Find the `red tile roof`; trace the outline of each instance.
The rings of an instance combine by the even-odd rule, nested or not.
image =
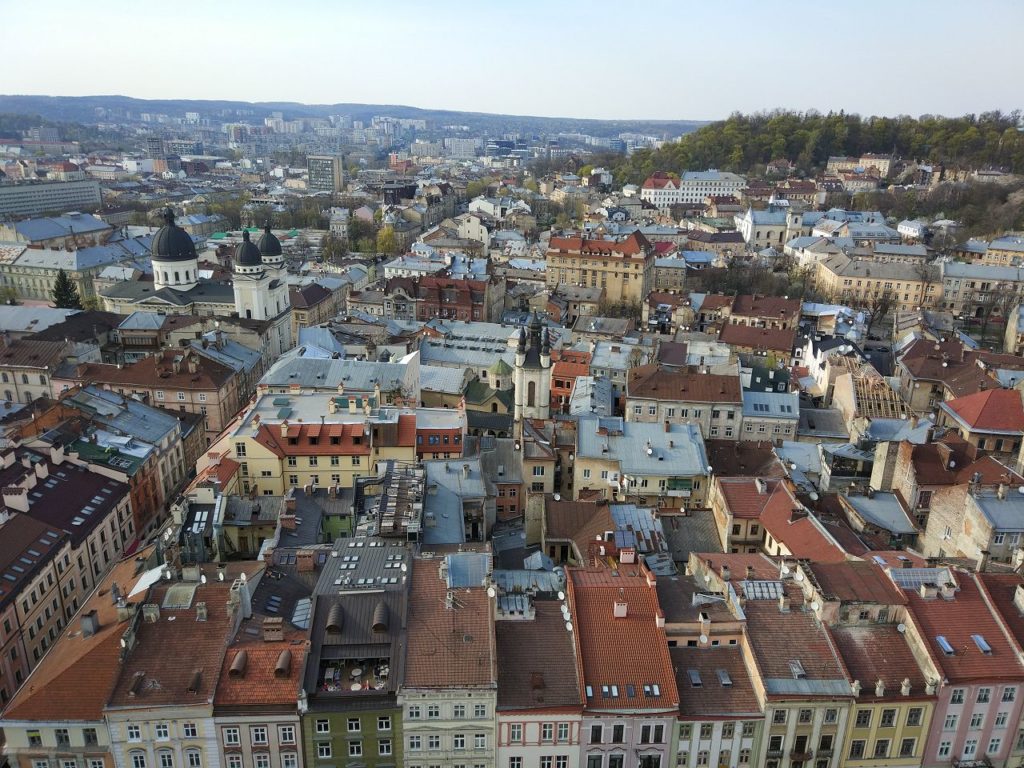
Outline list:
[[[660,610],[655,586],[640,574],[640,566],[623,565],[615,574],[607,567],[569,568],[568,593],[575,626],[574,633],[581,680],[593,695],[586,697],[586,708],[593,710],[640,710],[675,711],[679,705],[679,697],[664,629],[655,625]],[[616,618],[613,613],[616,600],[627,604],[627,616]],[[643,685],[655,685],[660,687],[660,696],[645,696]],[[616,686],[618,696],[604,695],[602,686]]]
[[[734,518],[756,518],[761,515],[769,501],[776,487],[782,481],[749,477],[719,477],[715,480],[719,485],[723,497],[730,512]]]
[[[119,621],[117,608],[110,597],[110,590],[116,582],[126,595],[134,583],[138,565],[134,556],[114,566],[29,677],[3,712],[3,718],[11,720],[56,720],[99,721],[103,719],[103,710],[120,668],[121,638],[130,623]],[[80,615],[96,609],[100,630],[90,637],[85,637],[80,630]],[[126,601],[131,604],[141,603],[145,597],[144,592]],[[145,558],[153,551],[151,547],[137,555]]]
[[[1018,648],[1024,649],[1024,615],[1014,602],[1014,597],[1019,586],[1024,585],[1024,579],[1020,574],[1012,573],[981,573],[977,577],[980,587],[988,596],[1000,618],[1014,638]]]
[[[612,240],[589,239],[578,236],[568,237],[551,237],[548,250],[573,252],[588,255],[613,255],[631,257],[645,254],[652,251],[652,246],[645,236],[637,231],[618,241]]]
[[[900,633],[895,625],[887,624],[836,626],[829,629],[852,680],[859,681],[862,688],[857,702],[904,700],[901,690],[904,680],[910,680],[910,697],[935,697],[926,695],[925,687],[928,681],[910,648],[905,634]],[[876,684],[880,679],[884,685],[884,693],[880,698],[876,694]]]
[[[603,540],[604,532],[615,529],[608,504],[582,501],[556,500],[549,496],[545,496],[545,540],[570,540],[575,542],[582,558],[587,559],[589,546],[599,535]]]
[[[781,478],[785,476],[785,467],[774,452],[774,445],[769,441],[742,441],[722,439],[706,439],[705,444],[708,462],[714,469],[718,477],[738,477],[742,478],[757,477],[764,479]]]
[[[907,443],[901,445],[900,451],[910,450],[916,481],[919,486],[938,485],[957,485],[971,481],[976,472],[981,474],[979,481],[983,486],[1007,482],[1006,473],[1012,472],[1008,482],[1019,483],[1024,479],[990,456],[974,458],[976,449],[955,433],[949,432],[940,439],[928,444],[914,445]]]
[[[783,297],[758,295],[737,295],[732,303],[731,314],[748,317],[770,317],[776,319],[783,319],[799,315],[801,308],[801,302],[798,298],[791,299]]]
[[[627,396],[650,399],[690,402],[737,404],[742,404],[741,388],[739,376],[730,375],[664,370],[656,364],[650,364],[631,369],[627,385]]]
[[[885,605],[903,605],[906,601],[902,591],[895,586],[876,562],[852,560],[839,563],[810,563],[806,565],[812,574],[820,589],[823,599],[845,602],[864,602]]]
[[[704,648],[684,647],[670,647],[670,656],[676,672],[676,682],[680,697],[679,714],[684,719],[698,719],[702,720],[723,717],[761,716],[761,709],[744,660],[742,649],[737,646],[721,646]],[[700,686],[695,688],[690,676],[691,670],[696,671],[700,678]],[[727,674],[729,685],[723,685],[719,672]]]
[[[225,655],[214,701],[215,707],[286,705],[295,706],[301,685],[308,643],[303,632],[292,631],[285,633],[284,641],[268,642],[258,639],[246,639],[231,646]],[[245,653],[245,665],[239,674],[232,674],[231,669],[241,653]],[[287,672],[280,675],[276,670],[279,663]]]
[[[655,172],[643,182],[642,188],[647,189],[662,189],[669,187],[676,189],[678,188],[678,181],[664,172]]]
[[[803,513],[803,507],[789,492],[785,485],[780,482],[775,488],[760,517],[762,525],[769,534],[786,548],[793,557],[820,562],[842,562],[846,560],[846,554],[810,514]]]
[[[1024,405],[1022,405],[1021,393],[1012,389],[989,389],[944,402],[942,408],[953,413],[972,430],[980,431],[1013,432],[1024,432]]]
[[[458,590],[455,599],[456,608],[446,609],[447,582],[439,577],[440,559],[415,559],[413,565],[407,624],[407,642],[405,686],[411,688],[427,688],[494,687],[497,683],[495,636],[488,596],[483,588]]]
[[[946,600],[941,597],[923,598],[918,591],[904,590],[908,600],[908,607],[920,630],[923,643],[934,663],[952,683],[988,679],[1024,680],[1024,670],[985,602],[977,585],[969,573],[957,571],[954,575],[959,588],[954,599]],[[971,636],[975,634],[982,635],[991,648],[991,654],[982,653]],[[953,655],[946,655],[935,640],[940,635],[945,637],[954,650]]]
[[[795,340],[796,328],[782,329],[760,328],[731,323],[726,323],[719,332],[719,341],[739,347],[754,349],[760,349],[783,352],[787,354],[792,353]]]

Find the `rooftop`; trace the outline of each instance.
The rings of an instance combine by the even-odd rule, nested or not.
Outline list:
[[[513,710],[572,707],[581,709],[584,702],[577,674],[577,666],[572,634],[566,630],[559,601],[534,600],[535,617],[530,620],[505,620],[495,622],[498,663],[498,710]]]
[[[676,674],[676,682],[680,697],[679,714],[685,719],[707,720],[722,717],[761,717],[761,708],[743,657],[743,651],[739,647],[721,645],[716,647],[701,648],[680,646],[671,648],[669,652]]]

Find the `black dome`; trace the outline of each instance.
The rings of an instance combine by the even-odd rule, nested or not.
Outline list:
[[[258,266],[263,265],[259,248],[251,242],[248,231],[243,230],[243,242],[236,247],[234,255],[234,261],[237,266]]]
[[[197,258],[195,246],[191,237],[186,231],[174,223],[174,212],[169,208],[164,211],[163,217],[166,223],[153,238],[151,245],[151,254],[153,258],[164,261],[182,261],[193,260]]]
[[[257,241],[256,245],[263,256],[278,256],[282,255],[282,247],[279,240],[271,231],[270,225],[268,224],[264,227],[264,232]]]

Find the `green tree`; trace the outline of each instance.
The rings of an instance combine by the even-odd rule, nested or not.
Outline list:
[[[349,218],[348,229],[348,239],[350,243],[355,243],[364,239],[368,239],[372,240],[376,237],[377,231],[377,227],[375,224],[356,217]]]
[[[61,268],[58,272],[51,295],[54,303],[54,306],[58,308],[75,309],[82,309],[82,303],[76,283],[72,282],[65,271]]]
[[[334,234],[329,232],[321,239],[321,255],[323,260],[328,261],[346,256],[347,251],[344,242]]]
[[[391,226],[385,226],[377,233],[376,240],[376,252],[391,255],[396,253],[397,249],[397,241],[394,230]]]

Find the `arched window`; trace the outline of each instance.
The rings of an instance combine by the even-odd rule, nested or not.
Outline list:
[[[252,319],[252,313],[251,309],[247,309],[246,312],[246,318],[248,319]]]
[[[189,749],[185,751],[185,760],[186,768],[202,768],[202,759],[201,752],[197,749]]]
[[[174,273],[174,279],[175,283],[181,282],[180,281],[180,274],[177,270]]]
[[[174,768],[173,751],[166,749],[157,751],[157,758],[158,768]]]
[[[534,381],[530,381],[527,388],[527,406],[531,407],[535,406],[536,396],[536,384]]]
[[[142,751],[132,751],[130,754],[131,768],[147,768],[146,761],[146,754]]]

